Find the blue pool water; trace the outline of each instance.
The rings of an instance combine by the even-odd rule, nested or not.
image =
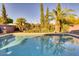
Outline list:
[[[21,36],[17,36],[9,35],[11,36],[5,37],[0,38],[0,56],[79,56],[79,39],[71,36],[45,36],[31,37]]]

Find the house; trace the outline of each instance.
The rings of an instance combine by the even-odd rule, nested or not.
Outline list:
[[[16,27],[13,25],[8,25],[2,24],[4,25],[0,25],[0,32],[2,32],[3,34],[4,31],[8,33],[14,32]]]
[[[70,31],[75,30],[79,30],[79,25],[74,25],[70,27],[69,30]]]
[[[69,30],[70,33],[79,34],[79,25],[74,25],[70,27]]]

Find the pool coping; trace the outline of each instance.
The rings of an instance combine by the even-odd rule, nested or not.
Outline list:
[[[1,34],[0,37],[8,36],[9,35],[13,35],[10,33],[8,34]]]

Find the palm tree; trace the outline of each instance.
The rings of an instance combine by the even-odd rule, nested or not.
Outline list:
[[[54,8],[53,10],[50,14],[50,15],[52,18],[52,19],[56,20],[56,24],[60,25],[59,26],[58,29],[59,27],[59,31],[57,32],[61,32],[62,31],[62,27],[63,25],[61,24],[65,22],[63,21],[65,21],[67,16],[71,16],[69,15],[76,16],[70,12],[74,12],[74,10],[70,9],[63,9],[61,8],[61,4],[59,2],[57,6],[55,10]],[[55,29],[57,29],[56,27]]]

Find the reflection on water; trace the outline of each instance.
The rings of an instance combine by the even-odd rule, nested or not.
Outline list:
[[[8,50],[10,49],[9,48],[13,46],[15,46],[21,43],[24,43],[25,40],[23,39],[26,37],[20,36],[16,36],[16,37],[12,35],[8,35],[10,36],[4,37],[6,38],[2,37],[0,43],[1,41],[0,48],[1,46],[0,50],[4,50],[5,52],[1,54],[6,54],[4,53],[9,54],[12,52]]]
[[[15,38],[14,36],[14,41],[11,42],[7,44],[8,40],[8,39],[5,41],[1,42],[3,43],[4,42],[5,45],[4,46],[2,45],[3,46],[0,50],[2,50],[10,47],[15,46],[23,42],[25,39],[24,38],[26,37],[20,36],[16,36]],[[4,38],[4,40],[5,40],[5,39]]]
[[[5,46],[9,43],[14,40],[14,36],[12,35],[7,35],[9,36],[0,37],[0,48],[1,48]],[[8,48],[6,48],[2,53],[0,50],[0,54],[10,54],[11,52],[11,50],[10,52]]]
[[[10,54],[15,52],[13,52],[15,49],[16,54],[13,55],[19,55],[20,54],[21,55],[23,53],[25,55],[71,55],[74,50],[75,52],[75,47],[71,47],[74,45],[75,46],[79,46],[79,40],[76,38],[69,36],[43,36],[39,37],[41,36],[32,38],[28,37],[30,38],[28,38],[25,36],[14,36],[10,35],[12,36],[6,37],[4,38],[6,39],[0,38],[0,55],[2,54],[5,55],[3,54],[8,54],[12,55]],[[36,48],[36,49],[33,48],[37,47]],[[28,51],[29,53],[30,54],[27,53]],[[24,50],[23,48],[24,46]],[[11,49],[12,47],[12,51]],[[15,48],[16,47],[18,48]],[[21,52],[18,52],[19,51]],[[5,53],[2,53],[3,52]],[[35,53],[36,51],[36,54]]]
[[[73,38],[71,37],[57,36],[51,36],[53,37],[48,36],[46,37],[41,37],[37,39],[40,39],[41,49],[40,50],[42,55],[46,55],[46,53],[51,53],[53,55],[64,55],[64,53],[66,50],[71,52],[75,49],[73,48],[72,48],[65,46],[65,43],[69,42],[73,44],[74,42]]]

